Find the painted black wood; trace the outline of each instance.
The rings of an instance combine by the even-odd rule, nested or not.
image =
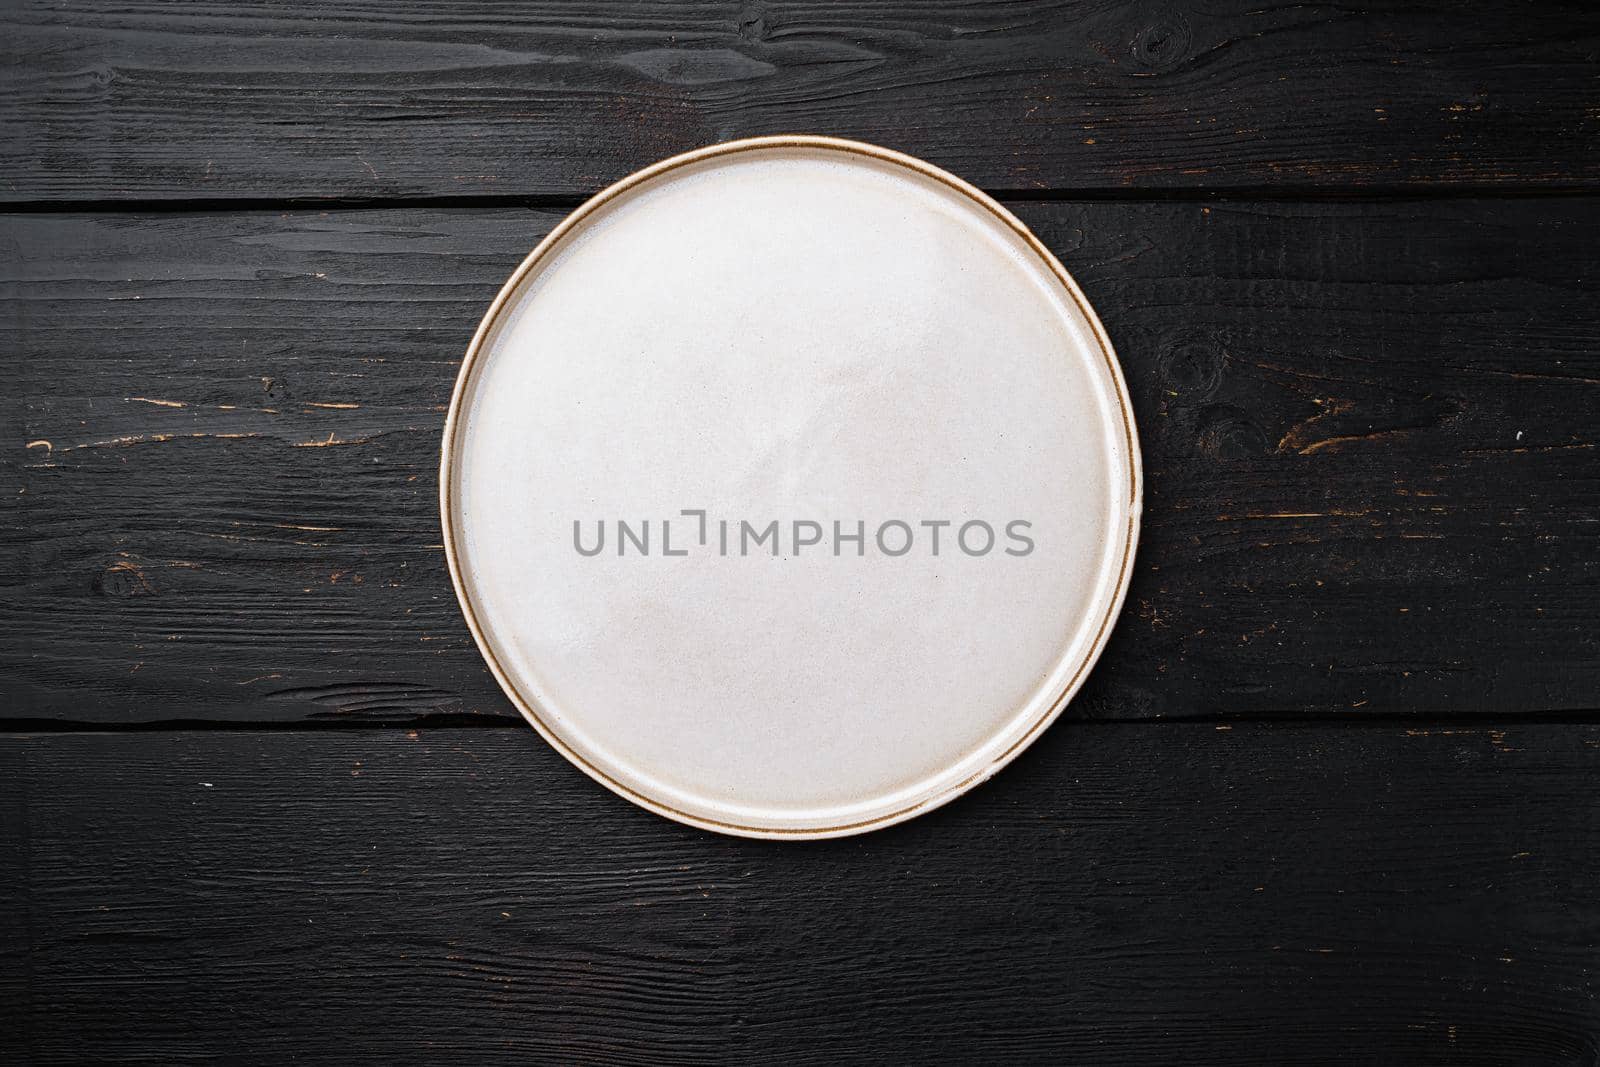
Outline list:
[[[1586,3],[1461,5],[1441,2],[1350,5],[1244,2],[853,3],[584,4],[424,3],[127,3],[87,0],[62,4],[18,1],[1,12],[8,59],[0,68],[0,197],[18,201],[256,197],[372,197],[585,194],[653,159],[734,136],[797,131],[854,136],[920,154],[991,189],[1524,188],[1594,183],[1600,176],[1600,11]]]
[[[1597,248],[1600,168],[1600,12],[1591,5],[1040,3],[589,5],[20,2],[0,9],[0,200],[40,213],[0,221],[0,953],[0,1063],[509,1061],[599,1064],[920,1062],[1600,1064],[1600,914],[1595,909],[1600,690],[1600,310]],[[662,155],[730,137],[796,130],[860,137],[917,153],[1003,194],[1077,275],[1118,343],[1141,423],[1148,478],[1145,538],[1126,612],[1101,666],[1064,720],[994,782],[928,818],[859,839],[796,847],[721,839],[649,816],[591,784],[515,720],[473,651],[444,576],[434,504],[437,434],[462,347],[501,278],[576,198]],[[387,210],[282,210],[305,198],[384,199]]]
[[[1125,618],[1073,713],[1083,717],[1578,712],[1594,708],[1600,675],[1600,475],[1595,436],[1600,400],[1600,278],[1591,265],[1600,217],[1593,199],[1339,203],[1019,204],[1019,211],[1076,273],[1119,347],[1141,425],[1148,481],[1144,535]],[[12,255],[2,391],[14,415],[5,528],[13,559],[0,624],[17,638],[0,646],[0,717],[94,722],[335,719],[397,722],[437,715],[511,716],[461,622],[442,562],[434,470],[444,410],[465,342],[502,279],[558,216],[522,210],[421,210],[11,216],[0,227]]]
[[[669,824],[597,788],[525,729],[78,734],[0,737],[0,767],[14,815],[0,824],[0,871],[26,873],[3,919],[29,967],[25,998],[0,1001],[7,1050],[27,1063],[536,1062],[587,1064],[923,1062],[1314,1064],[1593,1064],[1597,1049],[1594,860],[1600,841],[1592,788],[1600,769],[1600,726],[1462,727],[1061,724],[1004,774],[944,811],[868,837],[816,844],[744,842]]]

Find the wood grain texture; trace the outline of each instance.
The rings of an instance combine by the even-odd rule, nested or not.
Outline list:
[[[934,815],[862,838],[808,845],[742,842],[680,827],[627,805],[568,767],[529,730],[311,731],[45,735],[0,737],[8,798],[25,797],[25,816],[0,824],[0,869],[23,873],[12,916],[33,1002],[0,1001],[0,1027],[26,1063],[437,1062],[442,1059],[589,1064],[921,1062],[1580,1064],[1596,1062],[1600,924],[1591,865],[1600,837],[1591,791],[1600,767],[1600,726],[1506,726],[1482,729],[1066,724],[993,782]]]
[[[3,9],[7,62],[0,69],[0,196],[21,201],[122,198],[341,197],[586,194],[659,157],[708,143],[767,132],[815,132],[857,137],[922,155],[990,189],[1321,189],[1452,186],[1518,188],[1594,183],[1600,176],[1600,12],[1588,3],[1495,4],[1463,14],[1457,4],[1098,2],[934,2],[638,4],[373,3],[205,3],[17,0]]]
[[[1076,717],[1578,711],[1593,708],[1600,671],[1600,475],[1595,436],[1600,400],[1600,280],[1591,267],[1600,211],[1591,199],[1352,204],[1020,204],[1023,216],[1072,269],[1105,320],[1126,367],[1148,468],[1144,534],[1127,607],[1107,653],[1071,712]],[[103,722],[330,718],[395,722],[440,715],[511,716],[466,633],[444,569],[436,509],[436,457],[445,406],[468,335],[503,278],[556,217],[532,211],[412,210],[280,214],[10,216],[0,231],[9,247],[2,392],[9,409],[3,538],[9,558],[0,625],[17,637],[0,648],[0,716]]]

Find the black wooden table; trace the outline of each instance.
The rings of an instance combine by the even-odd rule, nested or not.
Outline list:
[[[1600,13],[1591,5],[1060,3],[655,4],[10,2],[0,83],[5,553],[0,684],[0,1062],[481,1062],[1597,1063],[1600,1053]],[[1129,376],[1147,460],[1146,527],[1127,608],[1101,665],[1062,721],[996,781],[931,816],[867,837],[801,846],[725,839],[649,816],[584,779],[517,719],[476,653],[448,585],[434,500],[443,410],[466,342],[502,278],[586,194],[657,157],[734,136],[789,131],[855,136],[921,155],[999,195],[1062,257],[1103,317]]]

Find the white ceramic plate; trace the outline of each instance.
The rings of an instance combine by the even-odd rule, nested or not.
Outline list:
[[[444,434],[441,496],[447,558],[469,626],[500,683],[538,731],[573,763],[616,792],[662,815],[721,832],[766,837],[821,837],[860,832],[915,816],[986,780],[1054,720],[1099,654],[1124,595],[1137,536],[1141,478],[1136,436],[1120,369],[1101,325],[1064,269],[1014,217],[970,185],[915,159],[861,143],[789,135],[723,144],[668,160],[623,180],[582,206],[531,253],[497,297],[468,349]]]

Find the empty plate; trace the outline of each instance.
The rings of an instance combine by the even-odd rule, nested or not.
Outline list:
[[[928,164],[878,147],[827,138],[788,136],[721,144],[662,162],[622,181],[578,209],[531,253],[501,291],[472,341],[454,395],[444,438],[441,494],[448,563],[470,628],[500,684],[539,732],[574,764],[619,794],[665,816],[716,831],[762,837],[821,837],[860,832],[909,818],[961,794],[1011,760],[1059,714],[1100,652],[1125,593],[1138,527],[1141,464],[1125,386],[1105,332],[1068,274],[1020,222],[978,190]]]

